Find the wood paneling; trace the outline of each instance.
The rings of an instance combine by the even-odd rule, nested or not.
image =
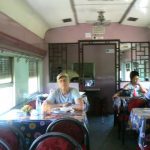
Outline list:
[[[34,55],[38,56],[43,57],[45,56],[47,51],[44,49],[38,48],[30,44],[25,42],[13,37],[1,32],[0,33],[0,47],[3,48],[8,48],[9,46],[9,50],[20,52],[21,52]]]

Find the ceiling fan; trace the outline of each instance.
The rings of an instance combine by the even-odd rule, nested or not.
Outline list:
[[[99,37],[99,35],[103,35],[105,32],[105,26],[109,25],[110,24],[110,20],[106,20],[104,16],[104,13],[106,12],[102,11],[98,11],[98,16],[97,21],[93,21],[92,24],[93,24],[92,27],[92,35],[94,35],[94,40],[97,34]]]
[[[104,16],[105,11],[98,11],[98,16],[97,21],[92,24],[95,26],[106,26],[110,24],[110,20],[106,20]]]

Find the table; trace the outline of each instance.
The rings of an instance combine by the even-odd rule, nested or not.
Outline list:
[[[72,113],[70,112],[61,112],[53,113],[45,115],[39,114],[41,115],[28,115],[24,114],[21,110],[17,109],[16,109],[9,111],[7,114],[0,116],[0,124],[5,124],[14,126],[22,132],[25,138],[25,140],[27,147],[28,148],[35,139],[42,134],[44,134],[48,125],[53,121],[59,118],[62,118],[69,117],[77,119],[82,122],[85,123],[87,123],[86,113],[81,111],[78,112],[76,111]]]
[[[130,121],[132,129],[137,130],[139,134],[138,143],[139,146],[142,150],[146,145],[150,145],[150,108],[133,108],[130,114]]]

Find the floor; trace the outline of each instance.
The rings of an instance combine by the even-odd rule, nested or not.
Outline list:
[[[119,140],[118,135],[117,127],[114,127],[113,122],[113,115],[108,115],[110,116],[100,117],[88,117],[89,125],[90,143],[90,150],[136,150],[136,147],[137,141],[133,133],[129,132],[126,136],[125,140],[125,144],[122,144],[121,140]]]

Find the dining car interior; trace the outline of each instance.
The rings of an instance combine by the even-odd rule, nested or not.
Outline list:
[[[150,16],[150,0],[0,0],[0,150],[101,150],[150,150]],[[73,103],[66,102],[61,99],[60,105],[54,101],[54,95],[58,97],[57,93],[58,89],[62,95],[66,100],[72,88],[76,93],[76,95],[72,92]],[[67,91],[64,95],[60,86],[59,80],[63,81],[62,85],[70,84]],[[138,95],[136,88],[140,91],[142,95]],[[137,74],[134,76],[130,75],[133,72]],[[80,109],[77,109],[80,104]]]

